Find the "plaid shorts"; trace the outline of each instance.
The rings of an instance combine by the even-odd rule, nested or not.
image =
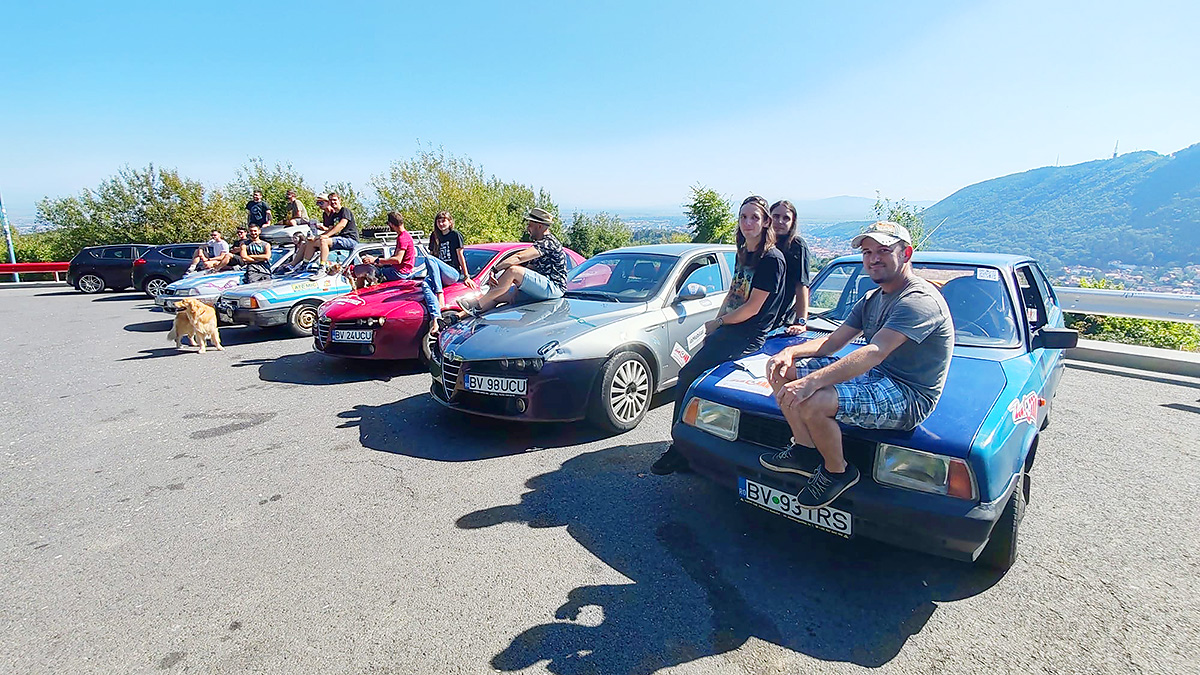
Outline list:
[[[838,397],[838,410],[835,418],[844,424],[865,429],[889,429],[910,430],[920,424],[902,389],[883,371],[877,367],[853,379],[833,385]],[[837,361],[838,357],[814,357],[796,361],[797,377],[802,377]]]

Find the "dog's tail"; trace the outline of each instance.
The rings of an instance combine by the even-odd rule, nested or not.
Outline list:
[[[169,332],[167,336],[168,341],[174,341],[177,339],[177,335],[176,330],[174,324]]]

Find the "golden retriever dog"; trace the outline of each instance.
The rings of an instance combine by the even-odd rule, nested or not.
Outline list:
[[[177,348],[182,348],[182,339],[186,334],[193,346],[198,346],[199,353],[204,353],[206,349],[206,341],[210,339],[217,350],[224,350],[220,342],[216,313],[213,307],[199,300],[192,298],[184,298],[178,302],[179,308],[174,319],[174,325],[166,338],[175,341]]]

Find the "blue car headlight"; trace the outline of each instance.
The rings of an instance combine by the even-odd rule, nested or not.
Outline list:
[[[969,466],[964,460],[906,448],[881,442],[876,453],[873,472],[875,480],[880,483],[930,493],[971,500],[978,499],[976,484]]]
[[[735,441],[738,436],[740,417],[740,410],[735,408],[696,397],[692,397],[684,411],[683,419],[684,423],[729,441]]]

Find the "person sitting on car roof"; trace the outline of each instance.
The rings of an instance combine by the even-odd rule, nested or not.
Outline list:
[[[221,255],[215,259],[215,263],[210,268],[213,272],[222,271],[229,268],[242,265],[241,253],[248,241],[248,235],[247,228],[240,226],[237,230],[237,240]]]
[[[843,324],[830,335],[785,348],[767,362],[767,378],[793,434],[792,444],[780,452],[762,454],[759,461],[766,469],[812,476],[796,498],[800,505],[810,509],[828,505],[859,481],[860,470],[845,460],[840,423],[861,428],[911,430],[928,417],[941,396],[954,346],[954,330],[948,306],[937,288],[911,271],[912,239],[907,229],[896,223],[881,220],[853,239],[852,247],[861,249],[864,269],[879,288],[868,292],[857,302]],[[831,356],[861,334],[868,343],[841,358]],[[820,454],[821,464],[811,465],[812,447]]]

